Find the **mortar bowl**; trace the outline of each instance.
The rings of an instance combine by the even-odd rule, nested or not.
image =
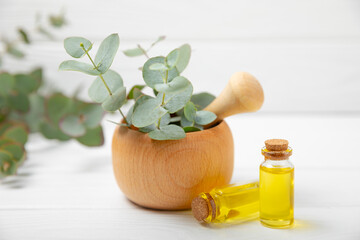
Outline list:
[[[231,131],[226,122],[222,121],[217,125],[211,128],[201,131],[187,133],[185,138],[178,140],[170,140],[162,141],[152,140],[147,134],[122,126],[118,126],[115,130],[112,143],[112,157],[114,174],[118,185],[127,198],[138,205],[148,208],[167,210],[174,210],[189,209],[193,198],[197,196],[200,192],[208,191],[215,187],[228,184],[232,176],[234,161],[234,145]]]

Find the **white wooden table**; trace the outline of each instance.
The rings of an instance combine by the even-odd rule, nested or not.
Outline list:
[[[360,115],[355,114],[341,115],[300,115],[264,114],[260,113],[229,118],[228,122],[233,132],[236,149],[233,182],[258,179],[258,167],[262,159],[260,152],[264,140],[271,137],[280,137],[287,138],[294,149],[293,160],[295,167],[295,216],[296,220],[294,228],[286,230],[276,230],[263,227],[257,220],[241,224],[211,227],[198,224],[189,211],[159,211],[144,209],[129,202],[119,190],[112,173],[110,143],[113,126],[106,122],[106,146],[99,148],[85,148],[74,142],[62,144],[44,141],[38,136],[32,136],[28,145],[29,157],[16,176],[3,180],[0,185],[0,240],[47,239],[205,239],[356,239],[360,239],[360,160],[358,151],[360,128]]]

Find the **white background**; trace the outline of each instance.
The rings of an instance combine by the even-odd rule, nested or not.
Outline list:
[[[287,1],[283,0],[264,1],[214,0],[152,1],[130,0],[124,1],[66,0],[60,1],[38,0],[0,0],[0,35],[10,37],[15,36],[15,27],[22,26],[31,30],[34,26],[35,13],[58,13],[64,6],[69,23],[63,30],[53,31],[56,41],[50,41],[38,35],[33,35],[34,44],[24,48],[28,54],[25,60],[4,59],[4,69],[12,71],[24,71],[36,66],[44,66],[48,88],[59,88],[70,94],[80,85],[84,90],[80,95],[86,98],[86,88],[93,78],[80,73],[70,72],[58,72],[57,68],[61,61],[69,59],[62,46],[62,38],[75,35],[83,36],[95,42],[94,51],[101,40],[111,33],[118,32],[121,40],[120,50],[135,47],[137,43],[146,46],[160,35],[167,35],[167,40],[156,47],[150,55],[165,54],[184,43],[189,43],[193,48],[192,59],[184,75],[192,81],[196,92],[208,91],[216,95],[223,89],[232,73],[239,71],[247,71],[255,75],[264,87],[265,103],[259,113],[234,116],[227,120],[232,130],[235,143],[235,168],[232,182],[256,179],[261,158],[259,151],[265,139],[279,137],[288,139],[294,149],[293,161],[296,167],[295,196],[295,228],[288,230],[275,230],[264,228],[256,221],[240,225],[215,228],[198,225],[188,211],[173,212],[145,210],[130,203],[117,188],[112,172],[110,144],[113,125],[104,122],[106,143],[104,147],[89,149],[72,142],[66,144],[44,141],[38,136],[32,136],[29,146],[29,157],[17,176],[9,178],[0,183],[0,239],[156,239],[160,238],[185,239],[226,239],[360,239],[360,190],[359,185],[360,161],[358,152],[360,127],[360,1],[338,0]],[[146,58],[127,58],[120,51],[112,67],[123,76],[126,86],[142,83],[141,73],[137,69]],[[115,119],[119,116],[108,116]]]

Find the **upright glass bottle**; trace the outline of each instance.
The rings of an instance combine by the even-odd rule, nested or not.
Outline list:
[[[201,222],[213,223],[236,222],[241,222],[258,218],[259,210],[259,182],[253,182],[245,185],[233,184],[218,188],[215,188],[207,193],[200,193],[198,197],[194,198],[192,202],[192,211],[195,218]]]
[[[294,220],[294,166],[289,160],[289,158],[292,154],[292,149],[288,145],[288,141],[281,139],[272,139],[265,141],[265,146],[262,150],[262,154],[265,158],[265,160],[260,166],[260,184],[259,188],[260,200],[260,220],[263,225],[274,228],[286,228],[292,225]]]

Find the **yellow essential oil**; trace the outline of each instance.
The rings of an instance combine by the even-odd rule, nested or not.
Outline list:
[[[263,225],[274,228],[286,228],[292,225],[294,220],[294,167],[289,159],[292,153],[292,149],[288,147],[288,141],[280,139],[272,139],[265,142],[266,146],[262,149],[262,153],[265,157],[265,161],[260,166],[260,184],[259,188],[260,198],[260,220]]]
[[[201,222],[213,223],[234,222],[245,221],[257,218],[259,210],[259,182],[255,182],[243,185],[233,184],[219,188],[215,188],[208,193],[200,193],[192,202],[192,211],[196,219]]]

